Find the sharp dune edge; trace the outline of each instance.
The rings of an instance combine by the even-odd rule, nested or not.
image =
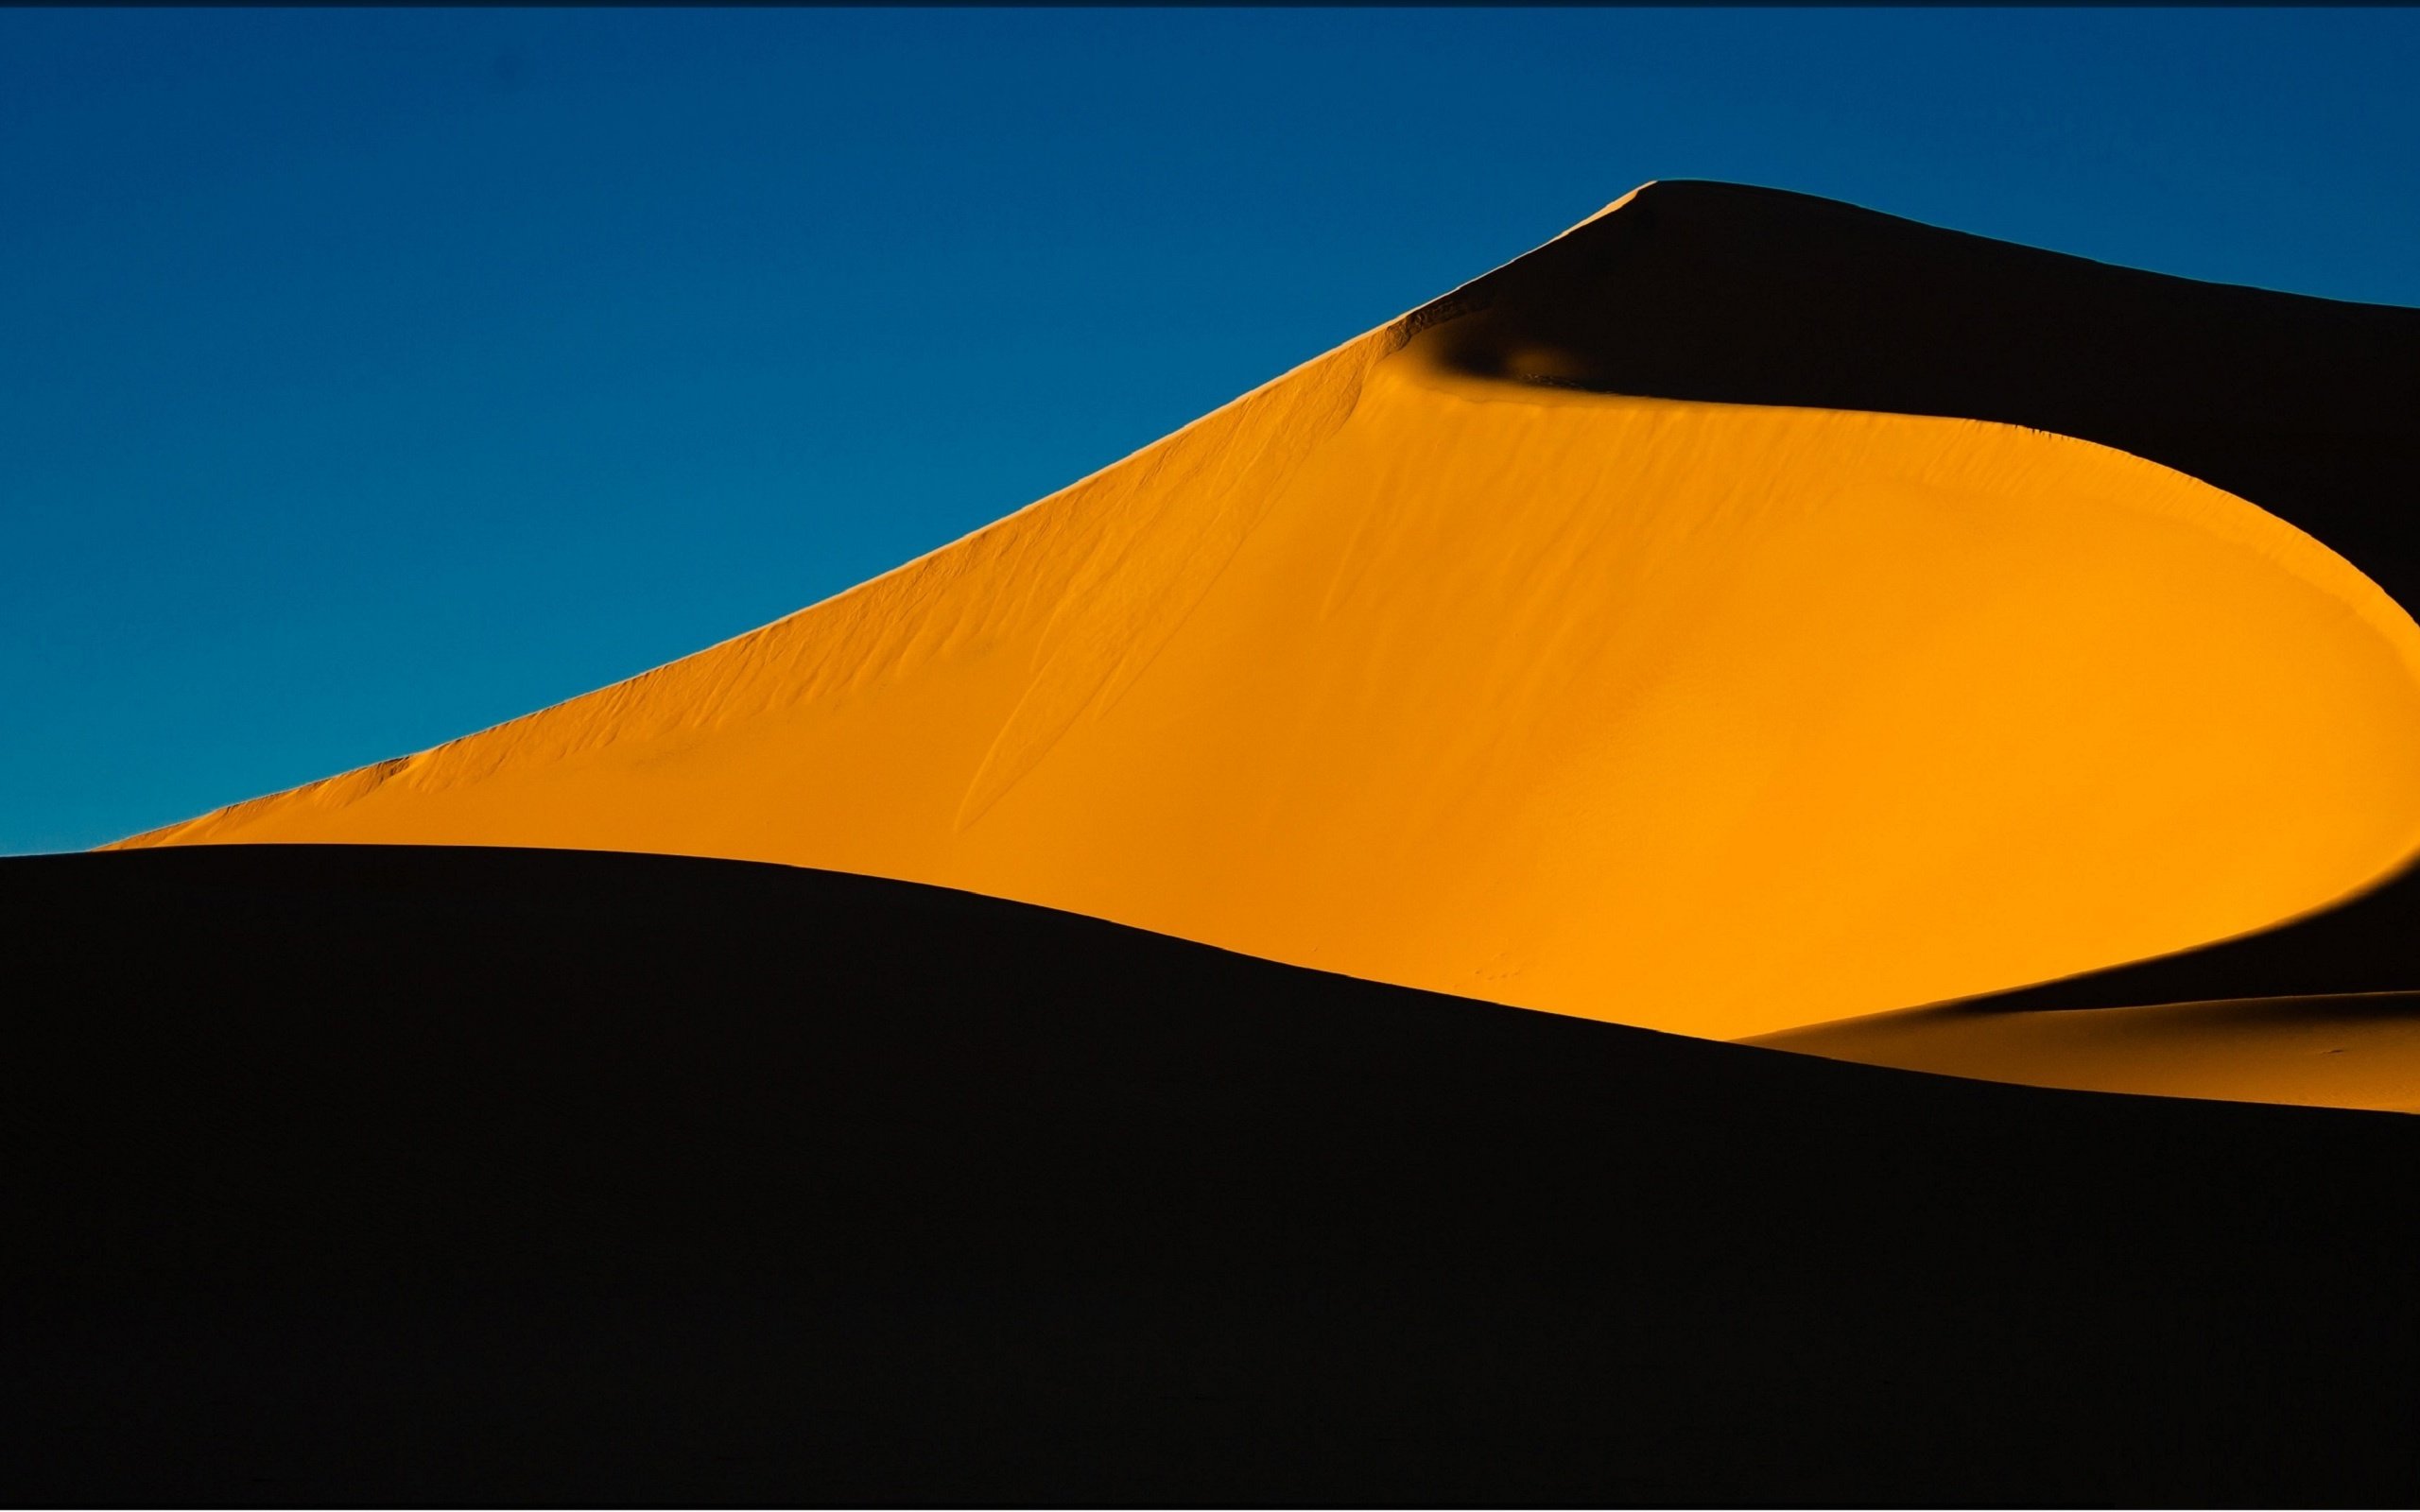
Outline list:
[[[1886,1013],[1755,1038],[1748,1043],[1845,1060],[2038,1086],[2152,1093],[2225,1100],[2420,1112],[2420,993],[2385,992],[2330,997],[2263,999],[2100,1008],[1996,1011],[1954,1005]]]
[[[679,662],[453,743],[122,841],[121,846],[330,842],[611,850],[769,861],[941,885],[1098,917],[1290,964],[1536,1009],[1967,1074],[2132,1091],[2408,1108],[2420,1036],[2376,1036],[2363,1077],[2302,1077],[2271,1033],[2231,1028],[2183,1057],[2143,1048],[2195,1040],[2211,1011],[2141,1008],[2021,1045],[2032,1016],[1837,1022],[2014,988],[2245,935],[2358,895],[2402,868],[2420,842],[2420,627],[2354,564],[2258,506],[2152,461],[2089,441],[1990,421],[1594,393],[1552,340],[1497,352],[1485,375],[1451,358],[1471,286],[1344,345],[1064,491],[856,589]],[[1663,190],[1651,185],[1547,246],[1609,235]]]
[[[2400,506],[2419,462],[2420,315],[2161,280],[1762,190],[1653,184],[1532,252],[990,527],[768,627],[488,731],[124,842],[140,853],[0,859],[18,993],[0,1093],[10,1119],[11,1243],[0,1266],[0,1461],[34,1503],[534,1504],[2410,1505],[2419,1486],[2420,1209],[2399,1201],[2420,1138],[2420,537]]]
[[[1512,1008],[1312,971],[1001,899],[809,868],[596,851],[312,844],[0,859],[17,993],[0,1075],[11,1228],[0,1275],[0,1457],[24,1505],[1426,1506],[2408,1506],[2420,1481],[2420,1296],[2410,1283],[2420,1210],[2395,1197],[2420,1161],[2420,1121],[2371,1113],[2036,1090],[1887,1070]]]

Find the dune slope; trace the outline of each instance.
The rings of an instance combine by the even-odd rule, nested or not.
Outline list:
[[[1840,1059],[2013,1083],[2227,1100],[2420,1112],[2420,992],[2385,992],[2360,995],[2060,1009],[2016,1009],[1951,1005],[1872,1015],[1752,1039],[1749,1043]]]
[[[1759,1034],[2063,976],[2245,933],[2352,895],[2403,864],[2420,837],[2420,627],[2360,571],[2294,525],[2194,477],[2092,442],[1983,420],[1602,393],[1607,271],[1672,199],[1655,185],[1507,268],[1322,357],[1130,458],[970,538],[793,617],[614,687],[425,752],[219,812],[128,843],[354,842],[582,848],[775,861],[964,887],[1385,982],[1713,1037]]]
[[[2399,1196],[2420,1157],[2420,1121],[2329,1110],[2091,1096],[1912,1074],[1516,1010],[1299,970],[1012,902],[803,868],[594,852],[228,846],[0,861],[10,1041],[0,1070],[10,1234],[0,1266],[0,1462],[26,1504],[1922,1505],[2409,1505],[2420,1482],[2420,1292],[2410,1281],[2420,1211]]]
[[[1612,214],[1476,281],[1411,318],[1436,360],[1474,375],[1676,399],[1950,416],[2002,421],[2084,438],[2156,461],[2255,503],[2341,552],[2408,609],[2420,601],[2420,513],[2406,506],[2420,451],[2409,397],[2420,389],[2420,310],[2358,304],[2169,277],[1950,231],[1812,197],[1751,186],[1687,181],[1651,183]]]
[[[2406,609],[2420,604],[2420,515],[2408,503],[2420,455],[2409,397],[2420,389],[2420,311],[2346,303],[2167,277],[1967,235],[1784,191],[1703,182],[1654,184],[1600,236],[1564,239],[1461,291],[1425,340],[1439,363],[1477,375],[1519,376],[1602,392],[1974,417],[2037,427],[2118,447],[2232,490],[2338,549]],[[2401,1053],[2392,1007],[2360,1017],[2377,1079],[2312,1082],[2295,1051],[2297,1000],[2420,988],[2420,874],[2405,868],[2374,888],[2277,927],[2153,960],[2120,965],[1987,997],[1966,1011],[1896,1015],[1873,1026],[1824,1025],[1784,1042],[1841,1055],[1861,1046],[1891,1063],[1917,1064],[2111,1089],[2233,1096],[2338,1086],[2353,1106],[2404,1106],[2420,1091],[2420,1057]],[[2123,1032],[2058,1010],[2164,1005]],[[2198,1040],[2230,1046],[2224,1069]],[[2323,1005],[2316,1022],[2342,1026]]]

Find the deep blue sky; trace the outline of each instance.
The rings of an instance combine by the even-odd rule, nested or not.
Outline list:
[[[2165,271],[2350,299],[2420,305],[2420,12],[2299,10],[331,11],[0,11],[0,852],[77,848],[452,736],[625,676],[782,614],[959,535],[1126,453],[1252,386],[1539,242],[1648,178],[1713,177],[1818,192],[1931,222]]]

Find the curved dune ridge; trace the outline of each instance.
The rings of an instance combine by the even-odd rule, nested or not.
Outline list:
[[[1759,1036],[2038,982],[2243,935],[2355,896],[2402,866],[2420,843],[2420,627],[2360,571],[2292,524],[2194,477],[2095,442],[1983,420],[1598,393],[1553,333],[1489,331],[1484,364],[1456,334],[1488,325],[1471,287],[1340,347],[1129,458],[973,536],[785,620],[616,685],[425,752],[233,807],[122,843],[355,842],[598,849],[773,861],[947,885],[1095,916],[1297,965],[1540,1009],[1716,1038]],[[1546,278],[1654,201],[1633,196],[1508,269]],[[1578,276],[1530,307],[1599,308],[1596,287]]]
[[[2420,1162],[2420,1119],[1999,1087],[1633,1029],[1306,971],[1018,902],[810,868],[596,851],[320,844],[0,859],[0,918],[11,919],[8,1284],[0,1287],[0,1399],[13,1500],[28,1505],[207,1506],[221,1487],[276,1505],[658,1505],[2400,1506],[2420,1478],[2410,1404],[2420,1392],[2420,1207],[2393,1198]]]
[[[2002,1011],[1953,1004],[1878,1014],[1761,1037],[1748,1042],[1831,1058],[2021,1084],[2244,1101],[2420,1112],[2420,992],[2381,993],[2069,1009]]]

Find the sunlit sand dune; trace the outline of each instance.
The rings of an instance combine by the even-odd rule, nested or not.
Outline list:
[[[2085,441],[1981,421],[1636,399],[1561,387],[1552,347],[1503,353],[1492,376],[1440,357],[1453,300],[1341,347],[1147,450],[968,539],[782,622],[626,682],[426,752],[232,808],[129,842],[394,842],[612,849],[776,861],[949,885],[1378,980],[1706,1036],[1747,1036],[2033,982],[2247,932],[2345,896],[2397,866],[2420,837],[2420,629],[2352,565],[2260,508],[2171,470]],[[1619,204],[1561,243],[1601,234],[1631,210]]]
[[[2420,1160],[2420,520],[2406,505],[2419,466],[2420,315],[2158,279],[1761,190],[1654,184],[1542,248],[982,531],[769,627],[490,730],[125,841],[131,853],[0,859],[0,914],[14,923],[12,1270],[0,1294],[15,1479],[50,1500],[174,1506],[231,1484],[287,1501],[601,1503],[665,1479],[721,1503],[1232,1503],[2402,1505],[2420,1478],[2409,1404],[2420,1391],[2420,1210],[2392,1196]]]

